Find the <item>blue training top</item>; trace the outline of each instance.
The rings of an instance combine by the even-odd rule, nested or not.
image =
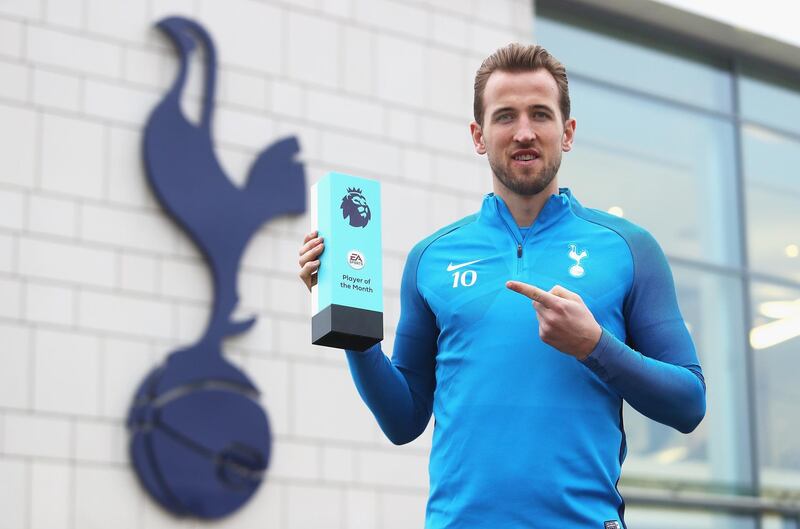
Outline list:
[[[389,439],[396,444],[409,443],[423,432],[433,411],[435,424],[429,467],[430,491],[426,515],[426,529],[464,528],[545,529],[624,527],[624,502],[616,488],[626,450],[622,416],[622,399],[647,417],[687,433],[697,426],[705,414],[705,384],[695,349],[678,307],[672,276],[663,252],[648,232],[624,219],[581,206],[567,188],[550,197],[532,226],[523,235],[500,197],[488,194],[479,212],[446,227],[417,244],[408,255],[401,286],[401,310],[391,362],[377,345],[364,352],[347,351],[347,358],[357,389]],[[504,287],[508,279],[524,281],[548,290],[557,284],[579,294],[603,329],[598,345],[584,362],[548,346],[539,339],[536,315],[529,299]]]

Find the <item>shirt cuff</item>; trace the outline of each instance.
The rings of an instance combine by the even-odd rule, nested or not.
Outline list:
[[[596,346],[585,359],[580,362],[596,374],[599,378],[605,382],[609,382],[609,376],[605,367],[609,359],[610,349],[613,343],[617,341],[615,337],[603,327],[601,336]]]

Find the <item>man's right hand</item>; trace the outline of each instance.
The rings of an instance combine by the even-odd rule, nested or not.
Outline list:
[[[310,291],[313,286],[317,284],[317,273],[319,269],[320,263],[319,257],[324,249],[323,239],[318,236],[318,231],[313,231],[305,235],[302,246],[299,251],[300,258],[299,259],[300,271],[299,276]]]

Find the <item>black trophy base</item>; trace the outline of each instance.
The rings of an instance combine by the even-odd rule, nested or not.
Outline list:
[[[363,351],[383,339],[383,313],[354,307],[332,304],[327,307],[312,317],[312,344],[350,350]]]

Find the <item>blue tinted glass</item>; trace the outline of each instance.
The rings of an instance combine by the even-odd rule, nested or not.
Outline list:
[[[739,265],[737,218],[735,184],[734,126],[728,120],[700,115],[665,104],[616,92],[581,81],[574,81],[571,88],[574,114],[578,123],[573,151],[565,154],[559,177],[559,185],[573,188],[578,199],[588,206],[618,213],[651,231],[669,255],[728,265]]]
[[[777,285],[757,282],[752,285],[751,293],[753,312],[750,339],[755,361],[759,450],[762,488],[769,490],[782,489],[800,490],[800,414],[797,406],[800,401],[800,384],[798,384],[796,367],[800,346],[800,288],[793,289]]]
[[[746,187],[746,203],[749,265],[753,270],[787,278],[800,284],[800,173],[800,142],[754,125],[744,125],[743,130],[744,164]]]
[[[624,418],[628,444],[628,457],[623,467],[623,479],[656,480],[705,483],[729,486],[733,489],[749,488],[751,484],[748,416],[741,411],[747,409],[745,365],[745,355],[741,323],[744,315],[740,279],[673,265],[673,270],[681,310],[698,352],[707,384],[707,415],[695,431],[687,435],[648,419],[626,405]]]
[[[638,529],[750,529],[756,527],[756,521],[751,517],[706,512],[697,512],[673,510],[662,508],[641,507],[634,505],[626,506],[625,513],[625,522],[628,527]]]
[[[572,72],[603,81],[657,95],[689,104],[727,113],[732,111],[731,77],[727,70],[709,65],[698,58],[657,48],[651,42],[636,42],[607,30],[598,25],[581,21],[579,26],[572,19],[568,23],[538,15],[535,22],[535,36],[538,43],[544,46],[566,66],[568,74]]]
[[[787,84],[773,83],[755,77],[743,76],[739,78],[740,106],[742,117],[748,120],[770,125],[787,131],[800,132],[800,86],[792,87]]]

